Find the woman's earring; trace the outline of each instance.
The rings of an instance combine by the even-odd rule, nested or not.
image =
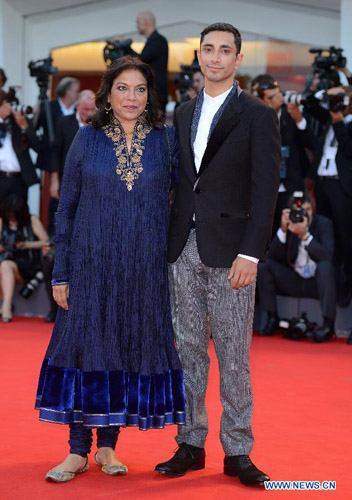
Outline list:
[[[144,113],[147,113],[148,112],[148,108],[149,102],[146,103],[146,109],[145,107]]]
[[[105,106],[104,110],[105,108],[105,113],[108,114],[109,114],[109,113],[112,109],[111,105],[112,104],[108,103],[110,107],[109,108]]]

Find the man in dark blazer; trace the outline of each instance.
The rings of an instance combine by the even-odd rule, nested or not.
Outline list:
[[[79,128],[87,124],[87,120],[95,113],[95,94],[90,90],[84,90],[80,92],[76,105],[76,113],[69,115],[59,117],[56,125],[55,136],[55,141],[53,145],[51,164],[50,195],[53,200],[59,200],[61,184],[66,156],[73,140]],[[51,251],[51,259],[49,254],[44,260],[43,265],[44,279],[50,304],[50,310],[45,319],[48,323],[55,321],[57,309],[57,305],[53,297],[51,284],[54,261],[53,251]]]
[[[258,259],[264,259],[270,239],[279,182],[280,158],[280,141],[277,116],[273,110],[240,89],[234,79],[235,70],[239,67],[243,57],[240,53],[241,37],[237,29],[226,23],[217,23],[206,28],[202,33],[198,57],[205,80],[205,90],[194,99],[179,108],[176,121],[179,132],[180,161],[169,234],[169,249],[171,302],[176,343],[184,371],[186,395],[186,424],[178,428],[177,442],[180,446],[173,459],[155,466],[158,473],[174,476],[182,476],[190,469],[202,469],[205,465],[205,442],[208,430],[205,400],[209,364],[207,314],[209,315],[212,335],[219,363],[221,400],[223,405],[220,436],[225,455],[224,474],[238,477],[243,484],[263,486],[268,477],[253,464],[249,457],[253,443],[251,420],[253,403],[250,377],[249,354],[252,332],[255,286]]]
[[[311,198],[306,194],[302,197],[302,208],[307,214],[301,222],[291,222],[289,215],[291,210],[297,208],[293,196],[290,200],[288,207],[282,211],[281,226],[278,230],[271,244],[267,262],[259,264],[258,273],[258,295],[261,308],[268,313],[268,320],[260,335],[268,336],[273,334],[279,323],[277,312],[276,293],[296,297],[307,297],[316,298],[320,300],[324,321],[322,325],[313,331],[314,341],[321,342],[329,340],[334,336],[334,322],[336,314],[336,294],[335,269],[332,262],[335,244],[333,226],[331,220],[323,216],[313,215],[312,202]]]
[[[314,107],[310,109],[310,113],[318,118],[323,132],[319,138],[317,150],[311,170],[310,176],[315,182],[315,192],[318,214],[328,217],[333,221],[336,243],[336,262],[339,269],[339,285],[338,302],[340,306],[347,306],[351,300],[352,292],[352,167],[352,114],[348,114],[348,108],[343,112],[338,112],[329,111],[319,106],[315,115]],[[326,92],[330,95],[337,94],[344,94],[344,89],[340,87],[333,87]]]
[[[307,155],[306,150],[309,150],[312,155],[316,148],[316,140],[314,135],[307,125],[307,122],[299,108],[296,104],[292,103],[285,105],[282,93],[277,82],[273,79],[260,81],[256,89],[258,97],[266,104],[274,109],[277,114],[279,119],[282,148],[281,168],[280,175],[281,179],[273,226],[273,234],[275,234],[280,225],[282,210],[286,208],[289,200],[294,191],[300,191],[304,190],[304,179],[308,172],[310,165]]]
[[[161,105],[164,111],[168,100],[167,66],[168,64],[168,43],[165,37],[160,34],[156,29],[156,23],[154,13],[147,11],[139,13],[136,21],[138,32],[147,39],[146,43],[141,53],[138,54],[130,48],[127,53],[129,54],[138,56],[142,61],[148,64],[152,67],[154,75],[156,91]]]
[[[22,198],[27,202],[28,187],[39,182],[29,151],[31,147],[35,151],[39,150],[40,144],[32,124],[25,116],[18,112],[11,110],[11,106],[7,99],[7,93],[0,89],[0,196],[0,202],[10,194],[16,194]]]
[[[76,78],[68,77],[64,77],[59,83],[55,90],[57,95],[57,100],[51,100],[49,104],[53,127],[55,132],[56,124],[60,116],[68,116],[75,113],[75,103],[78,97],[80,87],[80,83]],[[53,147],[53,141],[50,141],[46,113],[41,109],[37,122],[37,131],[39,128],[42,132],[42,146],[37,158],[36,168],[46,171],[51,171],[51,167]],[[52,236],[54,229],[54,215],[57,209],[57,200],[51,197],[49,205],[49,225],[48,230],[50,235]]]

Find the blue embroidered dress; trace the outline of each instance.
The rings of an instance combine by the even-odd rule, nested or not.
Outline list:
[[[56,216],[56,255],[53,279],[69,282],[69,311],[59,309],[51,340],[41,370],[36,403],[36,408],[40,410],[40,420],[64,424],[75,422],[91,427],[115,425],[136,426],[143,430],[163,427],[168,424],[185,422],[185,406],[182,370],[174,343],[169,302],[166,257],[170,171],[169,149],[165,130],[152,129],[141,121],[136,123],[130,153],[128,153],[125,135],[118,122],[96,130],[89,126],[80,129],[67,156],[59,206]],[[168,129],[172,154],[176,154],[176,145],[172,129]]]

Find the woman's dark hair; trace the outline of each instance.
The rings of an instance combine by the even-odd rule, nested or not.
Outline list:
[[[234,36],[234,42],[237,50],[237,54],[240,54],[242,42],[241,35],[239,31],[232,25],[228,23],[218,22],[219,23],[214,23],[208,26],[201,32],[200,45],[202,45],[204,38],[208,33],[216,31],[228,32],[233,34]]]
[[[0,89],[0,107],[5,101],[8,102],[8,96],[7,92],[3,91],[5,90]]]
[[[7,196],[1,203],[0,206],[0,217],[2,220],[3,226],[9,226],[10,214],[13,213],[16,219],[19,229],[25,226],[30,223],[30,216],[28,206],[26,202],[20,197],[14,194]]]
[[[2,83],[1,87],[2,86],[6,83],[7,79],[7,77],[5,72],[1,67],[0,70],[0,78],[2,79]]]
[[[140,72],[146,80],[148,95],[148,103],[145,115],[146,122],[153,128],[160,129],[163,127],[162,122],[163,118],[158,99],[155,91],[154,82],[154,76],[151,67],[147,64],[142,62],[139,58],[131,56],[125,56],[118,59],[104,72],[99,90],[98,91],[95,100],[97,111],[90,120],[93,127],[98,129],[111,122],[112,111],[107,114],[105,108],[108,107],[108,99],[114,80],[123,72],[129,70],[136,70]]]

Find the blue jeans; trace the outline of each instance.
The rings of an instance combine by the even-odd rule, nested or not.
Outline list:
[[[81,424],[69,424],[70,430],[70,438],[68,442],[70,446],[70,453],[79,455],[85,458],[90,453],[93,440],[92,435],[92,429],[85,427]],[[97,448],[106,447],[110,447],[115,450],[118,435],[121,429],[117,426],[107,427],[97,428]]]

